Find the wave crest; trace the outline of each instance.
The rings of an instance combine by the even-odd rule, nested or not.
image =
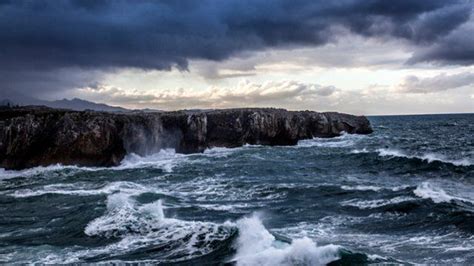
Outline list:
[[[371,136],[352,134],[344,133],[339,136],[331,138],[317,138],[317,137],[310,139],[302,140],[298,141],[297,147],[317,147],[336,148],[352,146],[361,140],[365,138],[369,138]]]
[[[107,210],[105,214],[91,221],[86,227],[84,231],[86,235],[109,238],[122,238],[119,242],[108,246],[102,250],[91,251],[88,255],[97,256],[101,255],[114,256],[141,249],[164,247],[157,255],[159,261],[168,262],[179,260],[184,260],[205,255],[219,247],[219,243],[231,237],[236,230],[227,224],[217,224],[209,222],[202,222],[186,221],[165,217],[163,204],[161,200],[146,204],[140,206],[130,195],[119,193],[108,196],[107,205]],[[171,250],[165,247],[172,247]]]
[[[274,236],[265,228],[258,216],[255,215],[239,219],[236,224],[239,230],[239,236],[236,242],[237,252],[234,258],[238,265],[323,265],[339,259],[340,246],[334,245],[318,246],[310,239],[306,237],[295,240],[290,244],[276,240]]]
[[[453,160],[447,159],[444,155],[433,153],[427,153],[420,155],[409,155],[402,151],[393,149],[387,149],[381,148],[383,149],[377,149],[376,151],[380,156],[385,157],[395,157],[411,159],[416,159],[424,161],[428,163],[439,162],[444,163],[451,164],[455,166],[472,166],[473,162],[466,158],[457,160]]]
[[[157,153],[145,156],[141,156],[133,153],[126,155],[119,165],[114,167],[87,167],[72,165],[64,165],[58,164],[46,166],[42,166],[21,170],[6,170],[0,167],[0,180],[21,177],[29,177],[52,172],[60,172],[65,170],[82,171],[86,171],[91,172],[107,170],[122,170],[142,168],[156,168],[161,169],[166,172],[172,172],[174,167],[182,163],[187,161],[189,156],[176,153],[174,149],[163,149]]]
[[[449,195],[447,192],[440,187],[436,186],[433,184],[429,182],[424,182],[417,186],[417,188],[412,192],[417,196],[426,199],[430,199],[435,203],[441,203],[445,202],[448,203],[454,200],[465,202],[469,203],[474,204],[474,201],[464,198]]]

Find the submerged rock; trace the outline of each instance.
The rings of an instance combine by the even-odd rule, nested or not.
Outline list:
[[[299,140],[315,137],[335,137],[344,132],[351,134],[370,134],[372,130],[369,122],[365,117],[338,113],[321,113],[309,111],[289,111],[282,109],[271,109],[253,108],[200,111],[187,111],[144,113],[139,112],[127,113],[112,113],[89,111],[75,111],[42,107],[0,108],[0,167],[8,169],[19,169],[54,164],[89,166],[111,166],[118,165],[125,155],[132,152],[141,155],[151,154],[165,148],[173,148],[180,153],[190,153],[201,152],[210,147],[237,147],[246,144],[277,145],[295,145]]]

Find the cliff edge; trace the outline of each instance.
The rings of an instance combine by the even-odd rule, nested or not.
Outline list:
[[[295,145],[299,140],[317,137],[335,137],[344,132],[351,134],[368,134],[372,132],[369,121],[363,116],[356,116],[339,113],[321,113],[309,111],[288,111],[283,109],[263,108],[252,108],[197,111],[187,111],[144,113],[140,112],[130,113],[113,113],[90,111],[76,111],[29,106],[31,107],[0,108],[0,167],[8,169],[19,169],[56,164],[87,166],[111,166],[118,165],[127,153],[136,153],[140,155],[151,154],[165,148],[173,148],[180,153],[190,153],[201,152],[210,147],[237,147],[246,144],[277,145]]]

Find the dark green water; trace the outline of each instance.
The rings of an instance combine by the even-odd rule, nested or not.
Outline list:
[[[0,170],[0,263],[42,262],[46,263],[132,261],[161,263],[204,264],[235,263],[241,265],[301,265],[392,262],[413,263],[453,263],[474,264],[474,115],[434,115],[426,116],[370,117],[375,132],[368,136],[345,135],[332,139],[318,139],[302,141],[295,147],[248,146],[234,149],[216,148],[208,150],[203,154],[181,155],[168,150],[146,157],[129,155],[119,167],[109,169],[54,166],[17,171]]]

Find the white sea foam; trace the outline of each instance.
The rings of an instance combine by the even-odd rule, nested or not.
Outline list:
[[[249,186],[241,186],[232,182],[229,183],[228,178],[222,178],[218,175],[214,176],[199,177],[187,182],[179,182],[173,183],[166,187],[167,193],[185,200],[190,200],[200,202],[204,204],[215,201],[238,202],[256,206],[259,200],[277,200],[284,199],[287,195],[287,191],[274,192],[270,186],[264,184]]]
[[[379,191],[383,189],[384,188],[376,186],[370,185],[360,185],[350,186],[344,185],[340,187],[342,188],[340,189],[346,190],[350,190],[367,191]]]
[[[456,257],[466,257],[472,244],[474,238],[466,239],[466,235],[462,232],[454,228],[446,233],[440,235],[439,229],[434,231],[424,230],[422,232],[411,234],[395,235],[385,232],[363,232],[353,228],[361,228],[368,223],[366,222],[383,224],[389,220],[393,223],[397,224],[399,219],[404,220],[407,214],[395,212],[377,212],[367,216],[348,216],[344,215],[330,216],[325,217],[316,221],[306,222],[301,222],[296,225],[274,230],[277,233],[293,238],[301,238],[306,236],[324,242],[336,242],[341,245],[346,246],[357,246],[360,251],[366,251],[377,254],[376,256],[368,255],[369,260],[373,263],[378,263],[378,259],[383,261],[395,258],[400,263],[409,263],[399,260],[401,258],[418,260],[418,263],[428,263],[433,260],[427,258],[422,261],[411,251],[415,249],[424,252],[428,251],[438,253],[445,252],[454,247],[460,247],[458,252],[463,252]],[[414,248],[407,250],[407,246]],[[451,264],[449,260],[446,264]]]
[[[434,153],[427,153],[419,157],[423,160],[425,160],[430,163],[433,162],[437,161],[441,162],[450,163],[457,166],[469,166],[473,165],[473,162],[470,160],[466,158],[457,160],[450,160],[445,158],[445,156]]]
[[[236,152],[244,150],[253,149],[262,147],[262,145],[258,145],[246,144],[244,146],[238,147],[229,148],[227,147],[215,147],[207,148],[202,154],[203,156],[208,157],[215,157],[219,158],[222,157],[226,157]]]
[[[380,156],[385,157],[396,157],[412,159],[414,158],[419,159],[425,161],[429,163],[435,162],[439,162],[452,164],[456,166],[469,166],[473,165],[473,162],[467,158],[456,160],[447,159],[444,155],[433,153],[427,153],[420,155],[410,155],[402,151],[394,149],[387,149],[383,148],[376,150]]]
[[[380,156],[389,157],[389,156],[396,157],[400,157],[413,158],[411,157],[410,157],[404,153],[398,150],[392,149],[385,149],[381,148],[376,150],[379,154]]]
[[[47,166],[42,166],[18,171],[12,170],[6,170],[0,167],[0,180],[21,177],[29,177],[49,172],[57,172],[67,170],[88,171],[90,172],[106,170],[121,170],[141,168],[146,168],[146,167],[163,169],[166,172],[172,172],[174,167],[189,160],[189,156],[187,155],[177,153],[172,149],[163,149],[157,153],[146,156],[142,156],[132,153],[125,156],[120,165],[113,167],[83,167],[72,165],[64,165],[58,164]]]
[[[199,162],[204,157],[225,157],[239,150],[257,147],[259,145],[246,145],[243,147],[234,148],[216,147],[207,149],[201,154],[182,154],[176,153],[174,149],[163,149],[156,153],[144,156],[133,153],[127,154],[118,166],[112,167],[83,167],[72,165],[64,165],[58,164],[47,166],[42,166],[18,171],[12,170],[6,170],[0,167],[0,180],[18,177],[28,177],[50,172],[67,170],[88,171],[98,171],[107,170],[111,171],[116,170],[122,170],[144,168],[154,168],[161,169],[166,172],[172,172],[175,167],[183,163]]]
[[[369,260],[374,261],[381,261],[379,260],[386,261],[390,259],[387,257],[382,256],[375,254],[368,254],[367,256]]]
[[[335,148],[352,146],[353,145],[359,141],[364,138],[367,138],[368,136],[353,134],[342,133],[340,136],[332,138],[317,138],[302,140],[298,141],[297,147],[320,147]]]
[[[127,194],[115,194],[108,197],[106,214],[90,222],[85,229],[85,233],[90,236],[101,237],[120,237],[119,241],[104,247],[97,248],[68,250],[64,253],[45,256],[38,262],[59,263],[75,263],[98,257],[103,261],[114,262],[106,258],[125,254],[139,249],[144,250],[148,247],[164,247],[168,245],[174,247],[170,249],[163,249],[153,261],[133,261],[138,262],[162,263],[186,260],[205,255],[214,250],[217,242],[226,240],[239,230],[239,234],[234,243],[237,253],[231,261],[239,265],[324,265],[339,258],[340,246],[332,245],[318,246],[311,240],[305,237],[296,239],[290,244],[279,241],[264,227],[261,221],[256,215],[245,217],[234,222],[226,222],[222,224],[203,222],[185,221],[166,217],[163,210],[164,208],[161,201],[140,205]]]
[[[118,237],[122,239],[118,242],[100,249],[87,251],[87,256],[110,255],[117,255],[141,248],[145,248],[149,246],[157,246],[172,245],[174,249],[160,251],[160,261],[173,261],[173,258],[178,257],[182,260],[207,254],[213,250],[216,242],[223,241],[231,236],[234,229],[230,224],[218,224],[207,222],[203,222],[185,221],[166,217],[164,213],[164,208],[160,200],[147,204],[141,205],[128,194],[118,193],[109,196],[107,202],[107,212],[102,216],[97,218],[89,223],[84,230],[85,234],[90,236],[111,237]]]
[[[417,196],[426,199],[431,199],[434,203],[451,202],[452,200],[456,200],[466,202],[470,202],[468,203],[474,204],[474,201],[469,199],[456,196],[452,196],[448,194],[447,192],[440,187],[436,185],[429,182],[424,182],[417,186],[417,188],[412,192]]]
[[[415,200],[415,198],[403,196],[387,199],[367,200],[353,199],[342,202],[341,205],[345,206],[349,206],[356,207],[360,209],[370,209],[377,208],[388,205],[401,203],[402,202],[411,201]]]
[[[243,148],[259,148],[263,147],[263,145],[257,144],[249,144],[247,143],[243,145]]]
[[[39,196],[49,194],[73,195],[76,196],[87,196],[105,194],[110,194],[118,192],[127,193],[131,195],[134,195],[150,191],[147,187],[133,182],[119,181],[117,182],[112,182],[100,187],[91,187],[89,183],[56,184],[48,185],[35,189],[20,189],[8,195],[19,198]]]
[[[239,230],[239,236],[236,242],[237,252],[233,260],[237,262],[237,265],[324,265],[339,258],[338,254],[341,246],[332,245],[318,246],[310,239],[306,237],[294,240],[289,244],[276,240],[274,236],[264,227],[258,216],[254,215],[251,217],[246,217],[239,220],[236,223]]]
[[[255,203],[223,203],[219,204],[198,204],[199,207],[203,209],[217,211],[222,211],[234,213],[240,213],[245,212],[246,207],[247,208],[253,208],[259,206],[264,206],[263,204]]]
[[[369,153],[369,151],[365,148],[361,149],[355,149],[351,150],[350,154],[351,153],[354,154]]]
[[[386,189],[387,190],[395,191],[399,191],[407,188],[411,186],[407,185],[405,185],[393,187],[387,187],[389,188],[371,185],[354,185],[352,186],[344,185],[340,187],[342,188],[340,189],[347,190],[367,191],[378,191]]]
[[[474,250],[474,245],[470,245],[472,246],[460,246],[448,248],[444,251],[448,252],[453,251],[455,252],[458,251],[467,251]]]
[[[118,170],[140,168],[149,167],[162,169],[166,172],[172,172],[174,167],[175,167],[179,164],[188,160],[188,156],[183,154],[176,153],[174,149],[162,149],[157,153],[146,156],[141,156],[133,153],[129,154],[124,158],[119,166],[110,168],[113,170]]]
[[[335,148],[351,146],[355,143],[351,140],[342,140],[328,141],[324,139],[324,140],[317,138],[314,139],[300,140],[297,145],[299,147],[320,147]]]
[[[53,172],[65,170],[85,170],[89,171],[100,170],[99,168],[84,167],[80,167],[71,165],[72,166],[65,166],[60,164],[56,164],[54,165],[46,166],[42,166],[21,170],[5,170],[4,168],[0,168],[0,180],[5,179],[7,179],[19,177],[26,177],[33,176],[41,174],[45,172]]]
[[[215,157],[219,158],[222,157],[226,157],[242,149],[242,147],[229,148],[225,147],[214,147],[204,150],[204,151],[202,155],[209,157]]]

